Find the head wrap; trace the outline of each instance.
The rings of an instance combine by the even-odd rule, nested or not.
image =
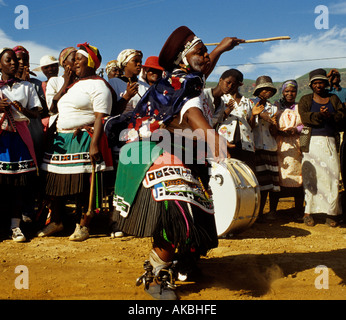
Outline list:
[[[26,53],[29,57],[29,53],[28,50],[23,47],[24,46],[19,45],[17,47],[16,45],[13,49],[14,52],[16,53],[21,52]]]
[[[117,61],[118,60],[112,60],[108,62],[105,69],[107,75],[109,74],[113,67],[114,68],[119,68]]]
[[[66,48],[65,48],[60,52],[59,57],[59,63],[62,67],[63,66],[63,62],[66,60],[70,53],[78,51],[77,50],[77,49],[73,47],[68,47]]]
[[[297,89],[298,89],[298,85],[296,81],[294,80],[288,80],[284,82],[282,86],[282,91],[283,91],[288,87],[293,87]]]
[[[121,69],[123,69],[126,65],[134,56],[139,55],[142,59],[143,55],[142,52],[140,50],[130,49],[126,49],[122,51],[121,51],[117,58],[118,64]]]
[[[102,58],[100,54],[98,49],[96,47],[92,46],[85,42],[85,43],[76,45],[80,48],[77,52],[82,54],[86,57],[88,58],[88,66],[95,69],[95,70],[99,68],[100,64],[101,64]]]

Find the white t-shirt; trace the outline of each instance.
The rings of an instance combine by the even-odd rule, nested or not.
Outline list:
[[[200,95],[197,97],[190,99],[185,103],[180,112],[180,123],[182,122],[183,118],[184,115],[187,110],[193,107],[196,107],[201,110],[204,116],[211,126],[212,126],[212,113],[209,106],[207,97],[205,95],[203,90]]]
[[[59,92],[62,87],[64,83],[64,78],[61,76],[57,77],[52,77],[48,80],[46,90],[46,101],[49,112],[50,110],[51,109],[54,96]]]
[[[42,109],[41,103],[34,87],[30,82],[26,81],[21,81],[19,82],[15,82],[12,86],[6,85],[0,88],[4,97],[9,99],[11,101],[16,101],[20,102],[23,108],[32,109],[36,107],[40,110]],[[21,120],[22,117],[26,118],[13,107],[11,107],[12,113],[16,121]]]
[[[143,96],[150,86],[146,83],[142,81],[138,80],[138,93],[129,100],[123,113],[127,113],[133,111],[141,98]],[[119,78],[110,78],[109,83],[112,87],[116,93],[118,101],[121,99],[126,92],[127,88],[127,82],[126,82]]]
[[[110,114],[112,106],[112,97],[111,92],[103,81],[98,79],[84,79],[86,80],[81,80],[74,84],[59,101],[58,104],[59,117],[57,123],[57,129],[74,129],[86,125],[93,124],[95,120],[95,112],[107,114]]]

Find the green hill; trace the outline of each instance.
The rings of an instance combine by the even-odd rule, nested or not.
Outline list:
[[[309,75],[308,73],[296,79],[298,84],[298,88],[297,101],[304,95],[312,92],[308,84]],[[251,98],[253,97],[253,91],[255,87],[255,80],[248,79],[244,79],[244,84],[240,89],[240,93],[246,97]],[[273,82],[274,86],[278,89],[277,93],[270,99],[273,102],[281,98],[281,90],[282,82]],[[340,73],[341,77],[341,86],[346,88],[346,68],[338,69]],[[206,87],[215,87],[217,84],[217,82],[207,82]],[[328,73],[331,68],[324,68]]]

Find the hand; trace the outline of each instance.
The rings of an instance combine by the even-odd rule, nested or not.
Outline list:
[[[330,112],[329,112],[327,107],[323,106],[320,108],[320,113],[323,117],[328,118],[331,116]]]
[[[68,66],[66,66],[64,72],[63,76],[62,76],[64,80],[64,85],[65,83],[68,87],[71,83],[72,85],[73,79],[73,73],[71,68],[68,64]]]
[[[218,46],[223,52],[232,50],[236,45],[237,47],[240,43],[244,43],[245,41],[246,40],[235,38],[237,37],[227,37],[223,39]]]
[[[253,107],[252,111],[252,115],[254,116],[260,114],[264,109],[264,105],[260,104],[260,102],[257,102],[255,106]]]
[[[6,97],[5,99],[1,99],[0,102],[0,112],[2,113],[8,111],[10,109],[11,103],[7,101],[9,100]]]
[[[235,106],[235,101],[232,99],[230,99],[228,103],[227,102],[226,107],[224,113],[225,118],[227,118],[229,115],[233,110]]]
[[[23,71],[21,78],[21,80],[28,81],[30,80],[30,73],[29,73],[30,71],[28,66],[24,66]]]
[[[102,155],[99,149],[97,144],[93,143],[91,143],[89,151],[90,158],[91,162],[93,165],[102,160]]]
[[[129,100],[138,93],[138,90],[139,86],[137,82],[133,82],[133,83],[128,82],[127,85],[126,93],[123,96],[124,99]]]

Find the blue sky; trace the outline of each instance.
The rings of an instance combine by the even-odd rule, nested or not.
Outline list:
[[[73,46],[86,41],[100,49],[103,60],[102,67],[110,60],[115,59],[120,51],[129,48],[140,49],[144,55],[144,60],[150,55],[158,55],[167,37],[178,26],[185,25],[194,31],[205,43],[218,42],[228,35],[244,39],[250,39],[280,36],[290,36],[291,40],[252,44],[242,44],[230,52],[225,53],[220,59],[214,71],[208,80],[217,81],[222,72],[230,68],[237,68],[244,73],[245,78],[255,79],[262,74],[270,75],[274,81],[283,81],[290,78],[295,78],[318,67],[329,67],[346,68],[346,1],[334,0],[328,1],[324,0],[256,1],[243,0],[239,1],[227,0],[94,0],[0,0],[0,47],[12,47],[18,44],[25,46],[30,52],[31,69],[35,68],[41,56],[48,54],[57,56],[64,47]],[[18,4],[27,6],[29,13],[29,29],[19,29],[15,28],[15,20],[20,16],[14,12]],[[329,9],[329,20],[328,29],[317,29],[314,22],[320,13],[315,13],[315,8],[322,4]],[[301,62],[272,63],[273,62],[305,60]],[[208,47],[210,52],[214,47]]]

